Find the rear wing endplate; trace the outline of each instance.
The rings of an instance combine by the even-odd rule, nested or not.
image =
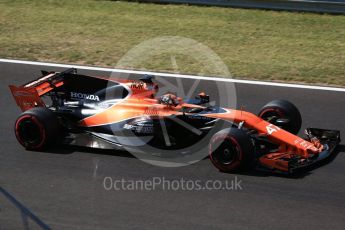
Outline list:
[[[34,107],[45,107],[45,104],[41,98],[45,94],[49,92],[55,88],[62,86],[64,83],[63,78],[65,74],[74,74],[78,71],[74,68],[66,70],[62,72],[50,72],[42,71],[43,76],[35,80],[31,81],[27,83],[22,86],[18,86],[10,85],[9,87],[11,91],[13,96],[15,99],[17,104],[23,112]]]
[[[23,111],[29,110],[30,109],[34,107],[45,107],[45,104],[40,97],[36,89],[32,87],[28,87],[20,86],[19,87],[12,85],[9,86],[9,87],[15,100],[17,104],[21,109]]]

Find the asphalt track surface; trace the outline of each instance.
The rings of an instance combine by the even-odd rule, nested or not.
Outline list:
[[[341,145],[338,152],[330,161],[313,168],[292,178],[278,175],[253,171],[247,174],[226,174],[218,172],[207,159],[186,167],[168,168],[153,166],[132,157],[124,152],[110,151],[91,151],[83,149],[64,149],[49,153],[27,152],[17,143],[13,130],[13,123],[20,113],[8,89],[7,84],[22,84],[38,76],[40,69],[57,70],[62,69],[19,64],[0,63],[1,94],[0,103],[1,126],[0,147],[0,229],[40,229],[44,227],[54,229],[345,229],[345,161],[344,146]],[[236,84],[238,100],[238,106],[244,106],[248,111],[256,112],[268,101],[278,98],[285,98],[295,103],[299,108],[304,119],[303,127],[316,127],[341,130],[344,140],[345,126],[345,99],[344,92],[337,92],[308,89],[299,89],[260,85]],[[155,177],[163,177],[167,180],[200,180],[204,182],[208,180],[230,181],[237,177],[241,182],[242,190],[231,190],[171,191],[160,189],[148,191],[107,191],[102,184],[105,177],[130,180],[151,180]],[[190,87],[194,80],[183,79],[183,86]],[[80,73],[109,75],[110,74],[84,70]],[[208,91],[211,96],[217,89],[209,87]]]

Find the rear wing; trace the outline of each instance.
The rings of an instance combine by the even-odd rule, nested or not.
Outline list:
[[[12,94],[15,99],[17,104],[23,112],[34,107],[45,107],[45,104],[41,98],[41,96],[49,92],[55,88],[62,86],[64,84],[63,79],[64,74],[76,74],[77,72],[76,68],[72,68],[66,70],[62,72],[50,72],[42,71],[43,76],[39,78],[29,82],[21,86],[8,85],[12,93]]]

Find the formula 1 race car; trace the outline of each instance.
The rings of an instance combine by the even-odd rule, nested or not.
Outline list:
[[[185,100],[172,93],[166,93],[157,98],[158,84],[153,82],[153,76],[145,76],[139,80],[117,79],[102,77],[95,77],[78,74],[76,69],[69,69],[62,72],[50,72],[42,71],[43,76],[22,86],[9,86],[18,106],[24,111],[15,122],[15,134],[19,143],[29,150],[41,151],[60,143],[98,148],[113,148],[154,146],[157,149],[169,149],[178,150],[197,142],[205,136],[210,135],[207,142],[207,149],[211,162],[220,170],[226,172],[232,172],[258,166],[274,171],[290,173],[299,168],[307,166],[324,159],[332,153],[340,141],[340,131],[311,128],[305,129],[306,139],[296,136],[301,127],[302,120],[298,109],[290,102],[283,100],[275,100],[265,105],[257,115],[241,110],[236,110],[209,105],[209,96],[201,92],[196,98]],[[219,129],[218,123],[226,124],[226,128]]]

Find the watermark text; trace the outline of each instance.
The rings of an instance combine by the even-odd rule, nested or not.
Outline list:
[[[137,180],[121,178],[122,179],[115,179],[111,177],[105,177],[103,180],[103,186],[105,190],[110,191],[110,190],[117,191],[152,191],[156,190],[179,191],[197,191],[224,190],[243,190],[242,180],[236,176],[230,180],[194,180],[181,178],[179,179],[167,179],[164,177],[153,177],[149,179],[145,180]]]

